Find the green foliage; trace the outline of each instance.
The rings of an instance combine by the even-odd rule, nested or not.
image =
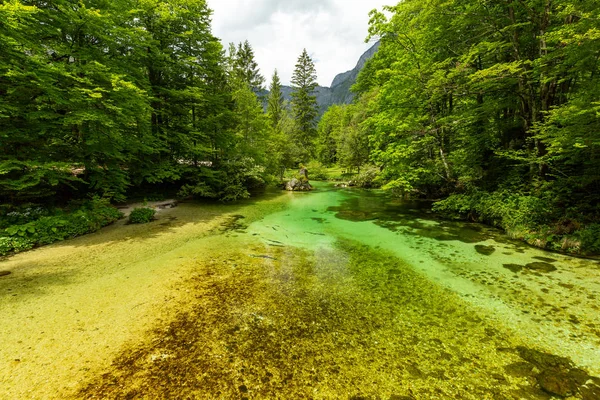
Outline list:
[[[264,187],[266,183],[265,170],[262,166],[257,164],[252,158],[245,158],[235,161],[230,161],[223,165],[223,172],[218,187],[218,196],[221,201],[226,202],[230,202],[250,197],[250,191]]]
[[[281,121],[283,117],[284,109],[284,97],[282,91],[281,82],[277,70],[275,70],[273,74],[271,83],[269,89],[269,95],[267,103],[267,115],[269,119],[270,125],[273,130],[277,130]]]
[[[339,105],[332,105],[325,113],[319,122],[318,127],[317,155],[320,162],[326,165],[332,165],[338,162],[338,144],[340,136],[343,134],[347,111],[347,106]]]
[[[148,223],[154,220],[154,217],[156,212],[153,208],[143,207],[139,207],[141,208],[136,208],[132,210],[129,216],[129,222],[133,224],[139,224]]]
[[[467,0],[407,0],[371,13],[370,37],[382,41],[378,51],[361,72],[353,89],[358,95],[356,103],[344,109],[335,106],[323,118],[319,127],[319,158],[326,163],[340,162],[349,169],[359,164],[353,160],[360,143],[368,144],[368,160],[382,169],[378,180],[397,195],[436,198],[451,197],[437,206],[439,210],[454,215],[482,220],[513,231],[515,235],[537,244],[552,246],[561,236],[561,249],[577,239],[558,232],[565,217],[576,222],[581,231],[600,220],[600,157],[600,62],[600,21],[593,1],[544,2],[529,0],[517,2],[479,2]]]
[[[292,78],[292,109],[297,128],[293,138],[297,146],[302,152],[301,157],[303,161],[307,161],[314,156],[314,149],[317,131],[316,130],[316,121],[318,114],[318,108],[316,96],[314,92],[317,86],[317,77],[314,63],[305,48],[299,57]]]
[[[263,90],[263,85],[266,79],[260,74],[258,65],[254,57],[254,52],[250,43],[246,39],[243,43],[239,42],[237,49],[233,43],[231,43],[229,49],[229,56],[228,60],[229,64],[229,68],[233,77],[242,81],[249,85],[252,91],[256,94]]]
[[[310,180],[323,181],[327,181],[329,178],[326,168],[320,162],[316,161],[311,161],[305,166],[308,171],[309,177]]]
[[[267,182],[268,178],[265,173],[265,168],[256,163],[254,159],[247,157],[237,160],[233,160],[225,162],[220,166],[218,171],[205,170],[203,174],[196,175],[197,183],[184,185],[178,195],[182,197],[192,196],[218,199],[224,202],[230,202],[250,197],[250,191],[264,188]]]
[[[355,176],[352,180],[355,186],[368,189],[381,187],[380,175],[380,171],[378,167],[372,166],[368,166]]]
[[[4,205],[0,209],[0,229],[4,229],[12,225],[22,225],[40,218],[51,214],[51,211],[47,208],[43,207],[39,205],[30,203],[31,204],[24,204],[20,206]]]
[[[231,96],[228,89],[220,43],[210,32],[210,12],[204,0],[162,0],[77,3],[62,0],[54,2],[35,2],[35,6],[25,6],[19,2],[3,2],[0,6],[0,127],[0,199],[12,202],[47,201],[57,193],[76,192],[82,198],[89,192],[122,201],[128,187],[145,183],[173,182],[180,180],[187,165],[214,159],[219,152],[226,151],[234,140],[230,129]]]
[[[319,160],[327,165],[337,164],[350,170],[355,169],[359,172],[362,165],[368,163],[371,156],[369,138],[370,126],[364,122],[371,108],[372,96],[364,95],[351,105],[334,105],[323,115],[318,127],[318,143],[317,147]]]
[[[552,213],[553,207],[548,198],[541,198],[536,196],[520,194],[513,191],[498,191],[490,193],[479,191],[469,195],[463,194],[457,194],[450,196],[446,199],[435,203],[433,211],[455,218],[469,218],[500,227],[508,231],[527,228],[534,229],[551,222],[553,217]]]
[[[376,11],[372,15],[370,34],[380,38],[382,43],[379,51],[362,72],[355,88],[364,97],[376,92],[375,101],[363,124],[369,126],[373,160],[384,166],[393,186],[428,194],[447,194],[468,186],[494,190],[502,186],[506,170],[518,170],[523,182],[531,182],[534,191],[541,182],[547,190],[557,190],[566,181],[590,193],[598,184],[598,165],[591,153],[597,152],[598,100],[598,22],[591,2],[544,3],[533,1],[499,3],[492,5],[463,0],[422,2],[409,0],[388,9],[390,17]]]
[[[0,236],[0,256],[2,256],[11,253],[16,253],[28,250],[34,247],[34,243],[29,239],[25,237],[21,237],[17,236],[13,237]]]
[[[600,254],[600,224],[596,223],[597,224],[590,224],[577,231],[576,235],[577,239],[581,242],[581,247],[584,252],[591,254]]]
[[[35,246],[44,245],[96,231],[101,228],[114,222],[122,217],[122,213],[110,205],[106,200],[97,198],[86,202],[76,209],[58,211],[49,216],[47,212],[42,212],[36,209],[23,212],[20,220],[29,219],[26,223],[11,225],[0,231],[0,255],[27,250]],[[7,214],[10,220],[16,216]]]

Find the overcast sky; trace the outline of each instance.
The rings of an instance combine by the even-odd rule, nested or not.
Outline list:
[[[305,47],[316,65],[319,85],[329,86],[336,74],[353,69],[359,58],[373,43],[364,43],[368,33],[369,11],[375,8],[380,9],[383,5],[394,4],[393,0],[208,0],[209,7],[214,11],[213,20],[213,32],[223,43],[226,49],[230,42],[238,43],[245,40],[249,40],[262,73],[269,84],[274,69],[277,68],[283,84],[289,84],[297,58]]]

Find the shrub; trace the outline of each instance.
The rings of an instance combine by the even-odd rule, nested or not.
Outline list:
[[[261,189],[266,186],[267,179],[267,175],[264,167],[255,162],[254,158],[246,157],[239,160],[222,161],[216,168],[216,170],[206,169],[201,169],[195,172],[191,180],[193,182],[182,187],[178,194],[180,197],[195,196],[209,198],[215,198],[221,201],[226,202],[236,201],[242,199],[250,198],[250,191]]]
[[[30,249],[36,246],[44,245],[96,231],[101,228],[114,222],[122,217],[122,213],[110,205],[107,200],[94,199],[84,203],[71,212],[57,211],[53,216],[43,216],[37,219],[23,224],[12,225],[0,232],[0,255],[5,255],[14,252],[18,252]],[[46,213],[38,213],[43,215]]]
[[[327,181],[329,178],[326,168],[318,161],[312,161],[307,164],[306,168],[308,172],[310,180],[323,181]]]
[[[373,166],[369,166],[364,168],[353,180],[357,187],[366,188],[376,188],[381,186],[378,178],[380,177],[380,172],[378,168]]]
[[[576,236],[580,239],[582,247],[586,253],[593,254],[600,254],[600,224],[590,224],[577,232]]]
[[[18,252],[28,250],[34,247],[34,243],[30,240],[23,237],[0,237],[0,255],[4,255],[13,252]]]
[[[532,245],[548,249],[578,253],[596,254],[600,253],[600,224],[594,223],[584,226],[577,221],[563,216],[559,218],[556,213],[556,209],[549,198],[541,197],[503,190],[490,193],[481,191],[477,191],[470,194],[456,194],[434,204],[433,210],[448,217],[458,219],[467,219],[484,222],[502,228],[511,237],[523,240]]]
[[[491,193],[478,191],[471,194],[456,194],[436,203],[433,208],[436,212],[444,214],[453,218],[467,218],[477,220],[508,230],[515,229],[521,227],[535,228],[551,221],[550,209],[552,210],[551,204],[545,199],[539,197],[506,191],[500,191]]]
[[[6,228],[12,225],[18,225],[25,224],[50,214],[49,210],[43,208],[35,205],[30,204],[18,207],[7,205],[2,205],[0,208],[0,228]]]
[[[151,208],[144,207],[140,208],[135,208],[131,213],[129,217],[129,222],[135,224],[146,223],[151,222],[154,218],[155,214],[155,210]]]

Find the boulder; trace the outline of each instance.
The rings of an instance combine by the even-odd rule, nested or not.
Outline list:
[[[290,191],[309,191],[313,189],[313,188],[309,183],[308,181],[301,180],[294,178],[285,184],[285,190]]]

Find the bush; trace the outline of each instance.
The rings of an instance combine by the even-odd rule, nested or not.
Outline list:
[[[155,210],[151,208],[144,207],[142,208],[135,208],[131,213],[129,217],[129,222],[134,224],[138,224],[151,222],[154,218],[155,214]]]
[[[353,180],[355,186],[363,188],[376,188],[381,186],[380,181],[379,183],[380,171],[378,168],[373,166],[369,166],[364,168]]]
[[[0,255],[27,250],[37,246],[43,245],[93,232],[122,218],[122,213],[110,205],[107,200],[95,199],[86,202],[72,212],[57,211],[53,216],[43,216],[35,220],[22,224],[12,225],[0,232]]]
[[[444,214],[452,218],[466,218],[483,222],[508,230],[515,229],[521,227],[536,228],[551,221],[551,214],[552,206],[548,200],[539,197],[506,191],[500,191],[491,193],[479,191],[471,194],[459,194],[453,195],[444,200],[435,203],[433,210],[439,213]]]
[[[576,235],[581,242],[581,246],[586,253],[593,254],[600,254],[600,224],[590,224],[577,232]]]
[[[208,198],[214,198],[224,202],[236,201],[242,199],[250,198],[250,191],[254,191],[265,187],[267,182],[267,175],[264,167],[255,162],[253,158],[247,157],[237,160],[224,161],[217,165],[213,165],[215,169],[202,169],[194,171],[194,175],[189,177],[192,183],[184,185],[177,194],[181,197],[194,196]]]
[[[312,161],[307,164],[306,168],[308,172],[309,176],[309,180],[323,181],[327,181],[329,178],[326,168],[318,161]]]
[[[13,252],[18,252],[28,250],[34,247],[34,243],[27,238],[19,237],[0,237],[0,255],[4,255]]]
[[[31,204],[17,207],[10,205],[4,205],[0,206],[0,228],[4,229],[12,225],[18,225],[25,224],[50,214],[49,210],[39,206]]]
[[[511,237],[525,241],[533,246],[554,250],[575,253],[600,254],[600,224],[594,223],[585,226],[574,220],[556,214],[556,209],[550,199],[502,190],[490,193],[481,191],[477,191],[470,194],[456,194],[434,204],[433,210],[447,217],[457,219],[466,219],[483,222],[503,229]]]

